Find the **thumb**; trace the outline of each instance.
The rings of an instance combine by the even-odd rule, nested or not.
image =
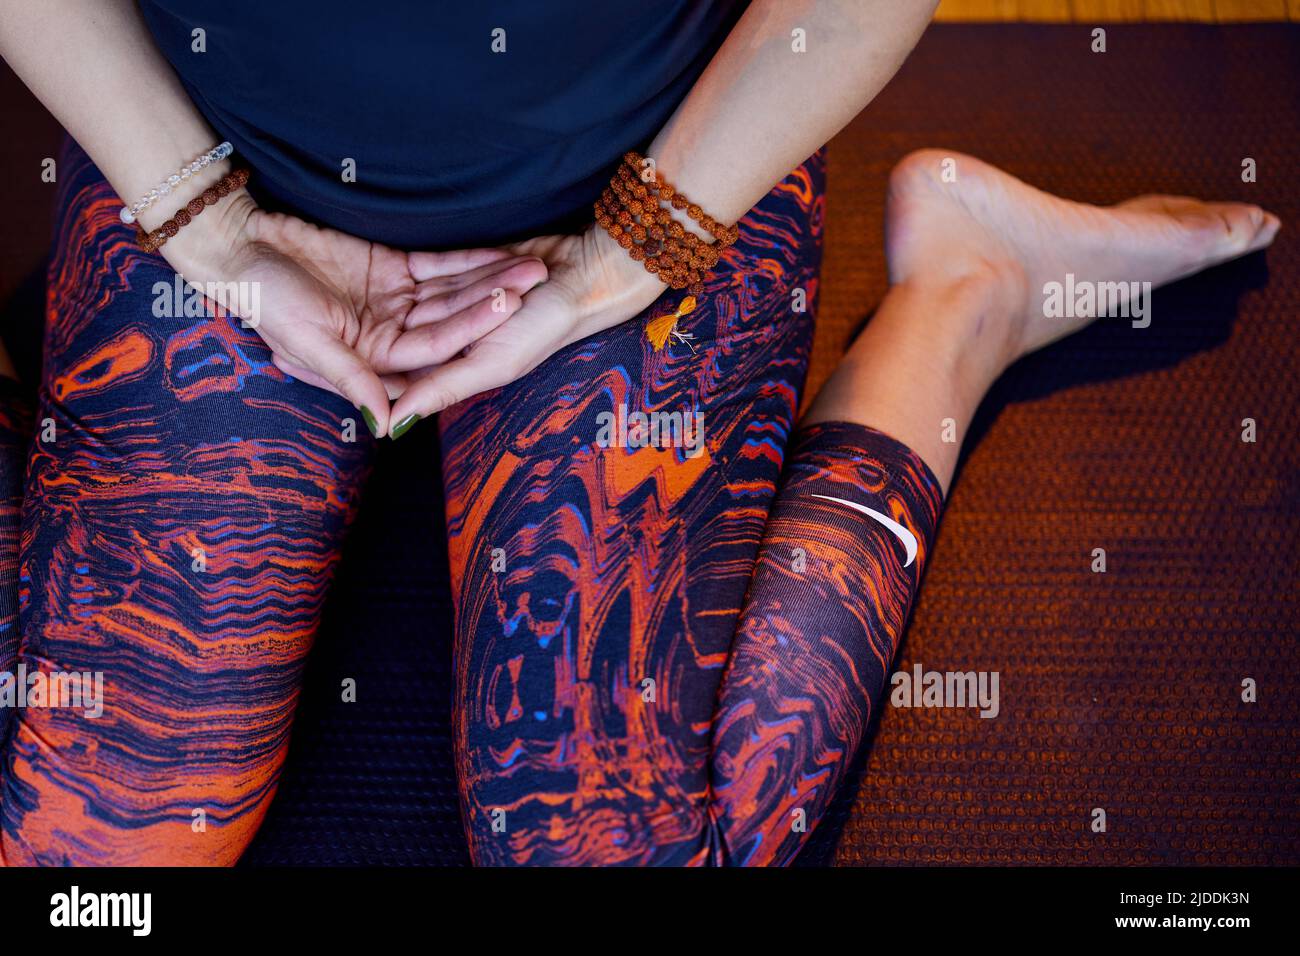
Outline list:
[[[387,433],[390,417],[390,407],[388,393],[378,374],[351,348],[338,339],[327,335],[315,337],[308,348],[295,349],[299,354],[306,353],[312,357],[304,366],[329,385],[333,390],[347,399],[361,412],[368,429],[376,439]]]

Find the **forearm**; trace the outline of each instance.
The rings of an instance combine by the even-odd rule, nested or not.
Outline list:
[[[648,151],[665,179],[720,221],[733,222],[741,217],[785,175],[826,142],[864,108],[895,73],[927,25],[938,0],[754,0],[695,85]],[[803,30],[805,53],[793,49],[795,29]]]
[[[133,0],[0,0],[0,55],[86,151],[128,206],[178,169],[218,143],[218,138],[188,97],[175,74],[156,47]],[[226,160],[200,171],[172,196],[166,196],[138,217],[145,229],[156,228],[180,206],[230,171]],[[202,238],[212,235],[230,214],[239,211],[242,203],[223,203],[168,244],[167,256],[173,262]]]

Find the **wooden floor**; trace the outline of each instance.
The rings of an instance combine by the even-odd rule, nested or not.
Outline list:
[[[941,0],[935,19],[953,21],[988,21],[1011,20],[1051,22],[1108,22],[1132,20],[1175,20],[1213,22],[1234,22],[1264,20],[1283,20],[1300,21],[1300,0]]]

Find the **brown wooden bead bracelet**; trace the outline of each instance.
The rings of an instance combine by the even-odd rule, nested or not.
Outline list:
[[[669,184],[657,178],[646,183],[639,175],[645,161],[637,152],[628,152],[601,197],[593,206],[596,221],[631,257],[674,289],[687,289],[696,295],[703,291],[703,277],[716,265],[722,250],[734,243],[739,235],[738,227],[721,224]],[[683,211],[717,241],[708,243],[674,219],[665,204]]]
[[[249,170],[241,168],[229,173],[177,211],[156,229],[148,233],[140,226],[136,224],[136,235],[138,243],[145,252],[155,252],[187,225],[207,207],[214,205],[227,195],[245,186],[249,178]]]

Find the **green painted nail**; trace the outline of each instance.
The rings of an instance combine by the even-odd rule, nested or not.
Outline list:
[[[361,406],[360,411],[367,427],[373,437],[378,438],[378,429],[377,420],[371,411],[366,406]]]
[[[395,425],[391,431],[391,438],[395,440],[401,437],[416,423],[420,420],[421,416],[413,413],[407,416]]]

